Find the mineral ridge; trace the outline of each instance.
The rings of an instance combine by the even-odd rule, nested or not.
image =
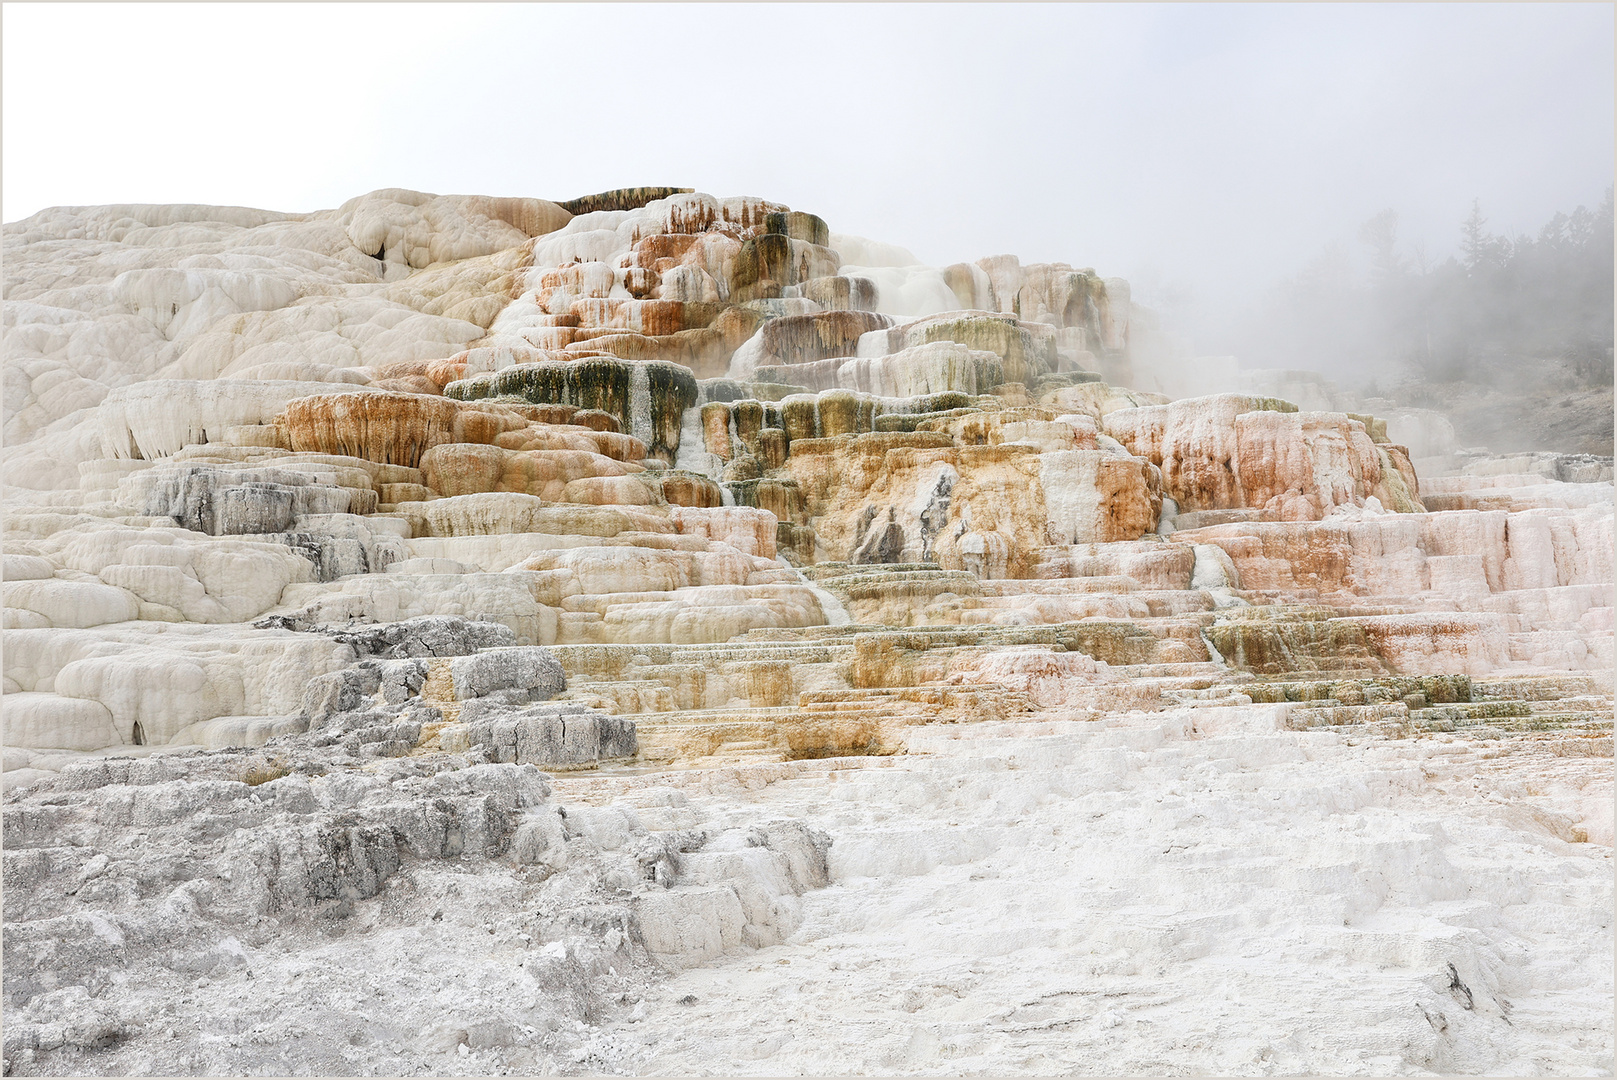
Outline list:
[[[1211,395],[1173,398],[1147,389],[1152,316],[1116,277],[1002,255],[940,268],[761,198],[639,187],[564,202],[378,191],[313,215],[198,205],[55,208],[5,227],[4,1057],[7,1074],[718,1073],[1607,1073],[1611,1071],[1613,496],[1611,459],[1464,450],[1442,414],[1359,400],[1304,372],[1244,372]]]

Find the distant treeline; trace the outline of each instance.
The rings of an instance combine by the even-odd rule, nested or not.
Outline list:
[[[1613,191],[1609,187],[1599,207],[1557,214],[1534,236],[1492,234],[1478,202],[1460,225],[1458,252],[1437,262],[1419,248],[1399,245],[1397,213],[1386,209],[1362,225],[1358,236],[1371,250],[1369,281],[1352,271],[1347,251],[1333,248],[1271,295],[1263,330],[1254,336],[1250,348],[1276,366],[1296,366],[1296,359],[1345,377],[1359,371],[1384,378],[1391,371],[1432,382],[1465,381],[1525,385],[1544,379],[1609,387],[1613,377]]]
[[[1519,365],[1557,364],[1587,384],[1610,384],[1613,376],[1613,193],[1611,187],[1594,211],[1581,206],[1569,214],[1558,212],[1536,237],[1491,235],[1479,203],[1462,224],[1460,252],[1435,266],[1413,265],[1395,249],[1396,218],[1386,211],[1367,222],[1360,233],[1374,253],[1371,289],[1376,328],[1384,346],[1430,381],[1465,379],[1497,381]]]

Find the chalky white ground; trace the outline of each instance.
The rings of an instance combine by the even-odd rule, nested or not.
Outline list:
[[[785,944],[692,969],[656,989],[645,1021],[610,1025],[589,1045],[602,1063],[662,1074],[1019,1073],[1405,1074],[1471,1072],[1608,1075],[1611,1064],[1611,848],[1563,842],[1534,814],[1610,812],[1610,762],[1459,742],[1353,744],[1336,734],[1275,732],[1272,711],[1259,707],[1080,724],[986,726],[917,738],[914,756],[692,800],[729,817],[798,813],[830,831],[832,886],[804,896],[804,926]]]
[[[1278,706],[1121,715],[1105,721],[963,726],[917,736],[910,755],[556,780],[554,790],[586,832],[572,843],[574,864],[621,850],[641,828],[704,827],[729,834],[784,817],[812,821],[830,836],[828,885],[802,893],[784,942],[716,954],[728,910],[699,903],[685,909],[689,967],[671,974],[624,958],[595,988],[597,1008],[557,1020],[580,986],[564,969],[575,939],[538,916],[530,883],[493,863],[425,868],[402,876],[345,928],[305,921],[254,937],[253,916],[210,949],[206,932],[176,950],[192,959],[102,987],[48,992],[13,1020],[60,1026],[87,1015],[139,1031],[93,1070],[115,1073],[269,1071],[470,1075],[533,1072],[687,1075],[955,1074],[1610,1074],[1611,847],[1559,839],[1569,819],[1601,820],[1613,797],[1609,761],[1464,739],[1353,741],[1335,733],[1275,731]],[[95,936],[121,937],[111,924],[91,919]]]

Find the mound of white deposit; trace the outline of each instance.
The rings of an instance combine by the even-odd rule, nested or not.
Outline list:
[[[561,201],[380,190],[312,214],[207,206],[57,207],[4,226],[3,613],[4,1074],[13,1075],[1416,1073],[1611,1073],[1613,471],[1610,457],[1462,449],[1441,410],[1393,409],[1304,371],[1244,371],[1228,356],[1167,371],[1156,317],[1095,268],[994,254],[941,267],[766,198],[643,186]]]

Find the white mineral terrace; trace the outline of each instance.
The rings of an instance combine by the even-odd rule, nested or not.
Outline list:
[[[4,227],[4,1057],[6,1074],[1611,1074],[1613,475],[1609,457],[1465,450],[1441,411],[1388,408],[1297,372],[1246,372],[1216,395],[1176,399],[1144,390],[1143,310],[1120,278],[1002,255],[940,268],[764,199],[639,187],[566,202],[381,190],[313,215],[185,205],[56,208]]]

